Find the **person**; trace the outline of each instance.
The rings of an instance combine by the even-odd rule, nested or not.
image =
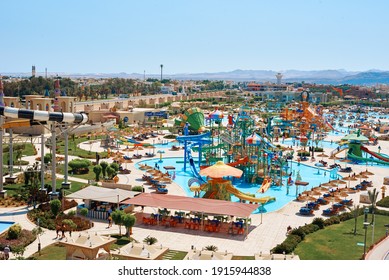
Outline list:
[[[60,234],[61,226],[60,225],[56,225],[56,238],[60,238]]]
[[[110,214],[108,217],[108,228],[112,227],[112,217]]]
[[[10,259],[9,258],[10,249],[9,245],[5,245],[7,246],[5,247],[3,252],[4,252],[5,261],[6,260]]]
[[[289,225],[287,228],[287,234],[289,234],[292,229],[293,228]]]
[[[62,226],[61,232],[62,230],[62,234],[61,238],[65,238],[65,235],[66,227],[64,223]]]

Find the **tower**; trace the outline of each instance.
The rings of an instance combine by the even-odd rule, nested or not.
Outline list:
[[[0,75],[0,106],[4,106],[5,104],[4,105],[4,100],[3,85],[2,78]]]
[[[282,79],[283,75],[280,73],[278,73],[275,75],[277,79],[277,85],[281,85],[282,81]]]
[[[32,67],[32,77],[35,77],[36,75],[36,69],[34,64]]]
[[[59,107],[59,102],[58,98],[60,97],[61,92],[60,87],[60,83],[59,79],[56,79],[55,83],[54,100],[54,112],[60,112],[61,110],[60,105]]]
[[[160,65],[161,69],[161,82],[162,80],[163,68],[163,64]]]

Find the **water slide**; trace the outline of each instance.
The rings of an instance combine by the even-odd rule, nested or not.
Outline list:
[[[389,163],[389,156],[387,155],[383,156],[382,154],[371,151],[367,148],[365,146],[361,146],[361,150],[373,156],[373,157],[377,158],[382,161],[387,162]]]
[[[30,127],[31,125],[31,120],[12,120],[14,121],[9,121],[3,124],[2,128],[5,129],[17,127]]]
[[[272,180],[273,179],[269,179],[265,178],[263,181],[263,182],[261,186],[257,191],[257,192],[262,193],[266,192],[269,188],[271,186]]]
[[[226,191],[233,195],[242,200],[248,201],[251,203],[259,203],[264,204],[270,201],[275,201],[276,199],[277,198],[268,196],[259,198],[253,197],[249,195],[245,194],[237,189],[231,185],[227,185],[226,187]]]
[[[189,164],[192,172],[194,176],[200,180],[200,181],[204,183],[206,182],[198,172],[195,165],[194,160],[191,153],[191,149],[192,148],[188,147],[187,152],[187,157],[189,161]]]
[[[308,105],[307,110],[312,116],[317,116],[317,113],[313,110],[315,109],[313,109],[309,106]]]
[[[9,107],[0,106],[0,115],[11,118],[16,119],[26,119],[43,122],[50,121],[61,123],[68,123],[83,124],[88,121],[88,116],[84,113],[57,112],[51,112],[45,111],[24,109]]]
[[[238,165],[244,164],[248,162],[248,158],[247,156],[245,157],[240,159],[234,162],[228,163],[226,164],[232,167],[234,167]]]
[[[336,131],[338,131],[327,121],[326,120],[326,124],[331,130]]]
[[[334,157],[338,154],[346,150],[347,149],[349,148],[347,147],[342,147],[344,148],[340,148],[338,151],[337,149],[332,152],[331,153],[330,158],[333,158]]]
[[[349,159],[361,162],[373,162],[379,164],[385,165],[389,165],[389,162],[380,160],[375,158],[367,158],[358,156],[353,154],[349,151],[348,153],[348,157]]]

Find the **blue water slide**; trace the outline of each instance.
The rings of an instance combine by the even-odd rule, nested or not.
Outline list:
[[[206,182],[199,173],[196,168],[193,157],[191,153],[191,148],[190,146],[187,150],[187,158],[188,158],[191,169],[192,172],[195,177],[199,179],[202,183],[204,183]]]

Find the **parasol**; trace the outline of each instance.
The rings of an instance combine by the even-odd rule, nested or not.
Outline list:
[[[243,175],[243,171],[237,168],[227,165],[223,162],[222,161],[218,161],[217,163],[211,166],[204,169],[200,170],[200,175],[204,176],[208,176],[212,178],[221,178],[227,176],[231,176],[239,178]]]

